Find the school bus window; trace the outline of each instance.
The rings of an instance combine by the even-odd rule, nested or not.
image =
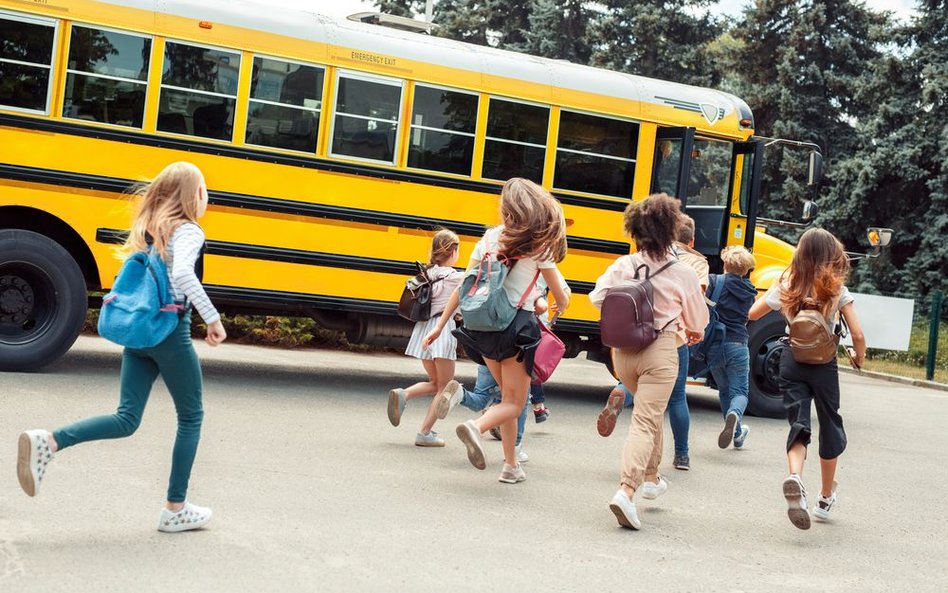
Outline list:
[[[157,127],[161,131],[192,135],[222,140],[231,140],[233,126],[240,58],[238,53],[168,41],[165,46],[162,80]]]
[[[331,154],[383,162],[394,164],[402,93],[402,82],[391,79],[362,77],[340,72],[336,92],[335,113],[332,137]]]
[[[55,32],[54,24],[26,18],[15,18],[3,14],[0,18],[0,106],[48,113],[49,90]]]
[[[133,35],[74,25],[70,37],[63,116],[71,118],[142,128],[151,46],[151,39]]]
[[[253,61],[247,128],[245,141],[250,144],[315,153],[319,124],[325,72],[322,68],[256,56]]]
[[[479,98],[475,94],[442,89],[416,84],[412,112],[410,142],[408,160],[409,167],[470,176],[473,157],[474,139]]]
[[[484,160],[482,168],[482,176],[489,179],[504,180],[517,176],[528,178],[538,183],[542,181],[544,169],[545,149],[548,130],[550,109],[545,107],[491,98],[488,113]]]
[[[638,123],[595,116],[565,110],[561,112],[553,184],[556,189],[570,190],[623,198],[631,198],[634,175],[638,130]]]
[[[730,177],[732,150],[732,142],[696,138],[694,142],[687,202],[688,205],[724,207],[727,202]]]

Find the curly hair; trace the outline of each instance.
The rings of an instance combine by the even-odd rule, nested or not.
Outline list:
[[[545,189],[533,182],[523,178],[511,178],[504,184],[501,195],[500,210],[504,227],[499,241],[503,245],[502,254],[511,259],[530,257],[539,260],[552,260],[557,263],[565,259],[567,247],[565,231],[566,225],[562,208],[558,201]]]
[[[682,215],[679,201],[663,193],[650,195],[643,200],[631,203],[624,211],[624,230],[635,242],[637,251],[642,252],[654,259],[662,259],[669,251],[677,237],[679,228],[682,223]]]
[[[724,271],[742,277],[755,267],[756,263],[754,256],[744,247],[739,245],[733,245],[727,247],[721,251],[721,258],[723,263]]]
[[[850,263],[842,244],[833,234],[821,228],[811,228],[801,236],[789,267],[782,277],[781,305],[787,316],[792,319],[802,308],[818,308],[826,316],[829,312],[830,306],[840,293],[843,285],[850,271]]]

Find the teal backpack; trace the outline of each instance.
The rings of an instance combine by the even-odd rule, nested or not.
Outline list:
[[[184,306],[173,301],[166,264],[153,247],[146,252],[136,252],[128,257],[119,272],[111,290],[103,299],[97,326],[99,335],[119,345],[137,349],[154,347],[168,337],[179,323]]]
[[[463,324],[466,329],[477,331],[491,332],[502,331],[508,327],[531,292],[539,275],[539,270],[516,307],[510,303],[504,283],[511,268],[505,261],[499,261],[494,252],[486,252],[477,267],[469,271],[463,280],[459,290],[460,300],[460,312],[463,318]]]

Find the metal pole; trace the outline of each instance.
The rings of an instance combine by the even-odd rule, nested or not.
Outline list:
[[[933,293],[930,314],[929,345],[926,366],[926,380],[932,381],[934,378],[934,374],[937,351],[938,334],[940,323],[941,309],[943,297],[942,291],[938,290]]]

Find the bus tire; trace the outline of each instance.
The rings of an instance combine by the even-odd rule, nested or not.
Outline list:
[[[774,311],[759,320],[748,324],[749,339],[748,344],[750,359],[748,414],[761,417],[776,418],[784,418],[786,414],[778,382],[780,357],[786,345],[778,340],[785,336],[786,320],[779,312]]]
[[[83,326],[88,306],[87,289],[83,275],[76,261],[60,244],[45,236],[30,231],[8,229],[0,231],[0,371],[28,371],[37,369],[58,359],[73,345]]]

